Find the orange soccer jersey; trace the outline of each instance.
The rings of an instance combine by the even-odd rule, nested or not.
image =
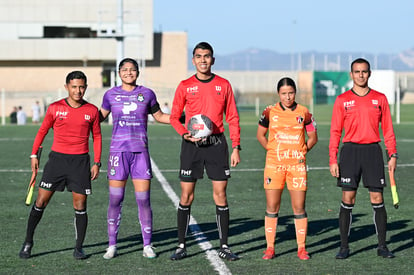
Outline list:
[[[268,107],[264,110],[260,119],[259,124],[263,127],[268,128],[268,140],[266,162],[264,174],[264,185],[265,189],[283,189],[286,181],[290,190],[307,190],[306,156],[307,150],[305,135],[305,131],[311,132],[316,130],[313,119],[307,108],[299,104],[295,104],[292,109],[286,109],[279,103]]]

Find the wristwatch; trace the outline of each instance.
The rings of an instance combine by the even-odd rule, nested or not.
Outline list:
[[[94,162],[94,165],[98,165],[96,166],[101,167],[102,163],[101,165],[101,162]]]
[[[393,153],[395,154],[391,154],[390,157],[390,158],[394,158],[398,159],[399,157],[398,153]]]
[[[232,148],[235,149],[236,149],[240,151],[242,150],[240,145],[237,145]]]

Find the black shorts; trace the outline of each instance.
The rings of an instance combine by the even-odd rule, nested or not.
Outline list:
[[[51,151],[49,155],[49,158],[44,168],[42,179],[39,184],[40,188],[51,191],[64,191],[66,185],[68,191],[72,191],[76,193],[87,195],[91,194],[91,183],[90,160],[89,154],[71,155],[73,154],[64,154]]]
[[[228,146],[224,134],[210,135],[205,141],[196,143],[190,142],[183,139],[181,146],[179,179],[185,182],[196,182],[197,179],[203,179],[204,167],[209,178],[209,179],[217,181],[224,181],[230,178],[229,157]]]
[[[340,151],[339,164],[339,170],[340,176],[338,179],[337,185],[345,191],[351,191],[356,190],[362,177],[364,186],[373,192],[382,192],[384,187],[386,186],[385,178],[384,163],[381,146],[378,143],[368,144],[344,143]]]

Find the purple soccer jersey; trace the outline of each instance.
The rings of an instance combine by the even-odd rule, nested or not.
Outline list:
[[[112,88],[105,93],[102,104],[102,108],[111,112],[112,113],[113,123],[112,138],[110,148],[110,152],[140,152],[148,150],[147,125],[148,116],[151,112],[151,108],[158,104],[155,93],[150,89],[143,86],[137,86],[133,91],[129,92],[122,90],[120,86]]]

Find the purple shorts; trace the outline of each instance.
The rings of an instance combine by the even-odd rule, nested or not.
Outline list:
[[[130,174],[132,179],[152,179],[152,172],[149,151],[144,152],[110,152],[108,162],[108,170],[107,175],[109,180],[127,180]]]

